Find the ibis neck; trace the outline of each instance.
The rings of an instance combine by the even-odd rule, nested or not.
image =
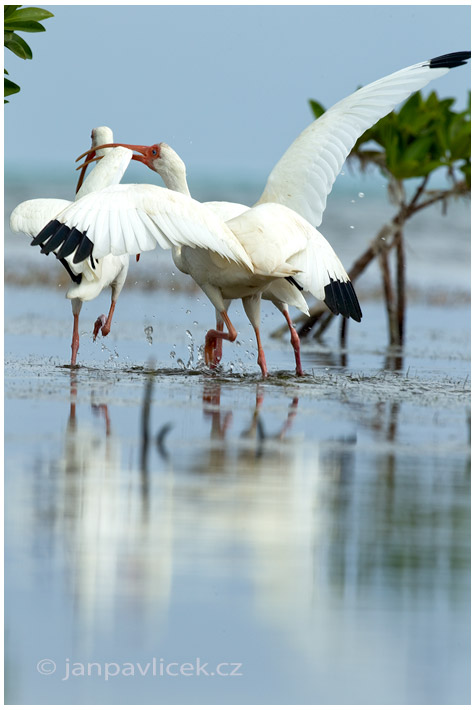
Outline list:
[[[190,192],[189,190],[185,171],[175,172],[177,171],[171,171],[163,176],[164,182],[167,188],[171,190],[179,192],[185,195],[190,196]]]

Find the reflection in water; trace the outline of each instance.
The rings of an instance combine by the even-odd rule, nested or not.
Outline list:
[[[385,371],[386,370],[393,372],[401,371],[404,366],[404,357],[403,355],[404,351],[402,347],[396,346],[389,346],[387,349],[383,367]]]
[[[58,576],[64,575],[64,589],[55,623],[61,636],[62,619],[73,609],[75,639],[64,639],[65,652],[99,657],[155,654],[176,644],[186,661],[191,648],[199,656],[205,647],[229,656],[238,647],[249,670],[248,702],[259,691],[274,702],[277,672],[283,700],[384,701],[432,700],[432,673],[446,673],[440,661],[425,677],[423,690],[407,695],[407,654],[423,655],[428,644],[439,645],[453,618],[450,611],[465,605],[469,548],[464,537],[469,526],[464,466],[456,458],[448,471],[447,459],[402,452],[398,447],[401,404],[390,401],[361,407],[358,425],[349,433],[322,436],[319,429],[327,415],[324,407],[318,418],[294,385],[279,394],[263,382],[238,391],[211,376],[191,385],[190,407],[180,410],[172,407],[173,395],[156,376],[146,376],[141,404],[127,410],[127,426],[117,429],[121,412],[106,395],[97,397],[74,370],[70,382],[70,400],[61,456],[52,455],[46,464],[52,475],[41,484],[48,489],[51,515],[42,508],[43,494],[32,498],[36,531],[51,541],[47,553]],[[263,661],[263,647],[283,665],[271,672]],[[136,701],[155,703],[156,695],[137,689]],[[233,609],[223,629],[216,617],[221,608]],[[253,636],[253,644],[241,642],[243,624]],[[208,629],[207,636],[194,630],[202,616]],[[368,435],[376,444],[371,450],[359,441]],[[184,699],[172,689],[164,700]],[[262,675],[253,677],[253,668],[263,668]],[[382,695],[384,683],[389,684],[389,696]],[[227,692],[217,702],[231,701]],[[311,420],[313,434],[304,434]],[[440,619],[444,607],[449,623]],[[344,404],[354,414],[355,403]],[[301,695],[296,696],[296,676]]]
[[[123,604],[128,604],[128,599],[141,599],[142,619],[165,614],[169,598],[171,579],[171,509],[166,505],[161,512],[160,523],[152,526],[149,519],[150,495],[147,474],[142,470],[125,471],[122,466],[123,439],[115,435],[107,403],[94,401],[92,391],[90,408],[95,420],[94,428],[81,421],[76,401],[78,386],[76,373],[71,371],[71,400],[65,435],[64,456],[51,466],[62,480],[55,505],[60,512],[59,517],[63,522],[60,538],[63,542],[70,578],[71,592],[75,600],[78,616],[78,642],[82,649],[94,650],[94,639],[99,628],[103,633],[112,633]]]

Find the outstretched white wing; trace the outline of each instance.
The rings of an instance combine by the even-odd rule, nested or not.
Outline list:
[[[420,89],[432,80],[447,73],[450,68],[464,64],[470,52],[458,52],[416,64],[389,75],[362,88],[340,101],[305,129],[291,145],[270,173],[265,189],[257,204],[268,202],[277,202],[293,209],[316,227],[321,224],[327,198],[346,158],[361,135],[412,93]]]
[[[71,205],[71,201],[57,198],[37,198],[20,203],[13,211],[10,218],[10,228],[15,233],[23,233],[31,237],[36,237],[49,221],[55,219],[58,214]],[[94,168],[87,177],[75,197],[75,202],[86,195],[110,185],[118,184],[129,164],[133,153],[127,149],[120,147],[110,151]],[[111,130],[107,129],[112,135]]]
[[[36,236],[50,220],[54,219],[61,211],[71,204],[69,200],[49,198],[39,198],[22,202],[14,209],[10,217],[10,227],[13,233],[23,233],[32,238]]]
[[[135,254],[154,249],[157,245],[164,249],[186,246],[210,250],[229,260],[253,270],[252,263],[246,252],[232,232],[217,215],[200,203],[185,195],[156,186],[148,185],[115,185],[90,194],[71,204],[43,229],[34,241],[46,244],[43,248],[47,253],[51,239],[52,248],[62,245],[62,256],[74,254],[73,261],[77,263],[91,257],[97,259],[108,255]]]

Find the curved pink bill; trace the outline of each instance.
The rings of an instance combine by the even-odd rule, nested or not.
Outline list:
[[[86,153],[88,159],[80,166],[76,169],[81,169],[81,173],[80,173],[76,189],[76,195],[81,187],[83,183],[87,167],[90,163],[98,159],[92,156],[95,156],[95,150],[91,150]]]

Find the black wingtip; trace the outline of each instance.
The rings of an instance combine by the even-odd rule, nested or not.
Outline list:
[[[350,317],[357,322],[360,322],[362,318],[362,313],[358,299],[351,281],[341,282],[330,278],[330,283],[325,286],[325,295],[324,302],[334,315],[342,315],[348,318]]]
[[[35,246],[39,245],[43,246],[44,242],[55,233],[60,226],[60,223],[56,220],[51,220],[38,234],[31,242],[31,246]]]
[[[44,228],[31,242],[31,246],[41,246],[41,252],[48,255],[49,253],[54,252],[56,257],[61,261],[73,279],[72,273],[66,265],[65,258],[74,253],[73,259],[73,263],[77,264],[91,257],[92,268],[96,268],[92,259],[92,252],[95,245],[88,238],[86,234],[81,232],[76,228],[72,228],[56,220],[51,220]]]
[[[300,291],[303,291],[303,287],[291,276],[287,276],[289,277],[285,277],[285,281],[286,280],[293,285]]]
[[[434,58],[429,60],[429,64],[430,68],[452,68],[466,64],[471,57],[471,51],[463,51],[461,52],[456,52],[443,55]]]
[[[90,258],[92,267],[94,270],[95,268],[94,262],[92,258],[92,253],[94,246],[93,242],[90,241],[86,235],[80,233],[81,237],[80,241],[75,254],[73,258],[73,263],[77,264]]]
[[[66,260],[61,258],[60,261],[68,273],[72,281],[78,284],[80,284],[82,280],[82,274],[75,274],[70,267],[67,261]]]

